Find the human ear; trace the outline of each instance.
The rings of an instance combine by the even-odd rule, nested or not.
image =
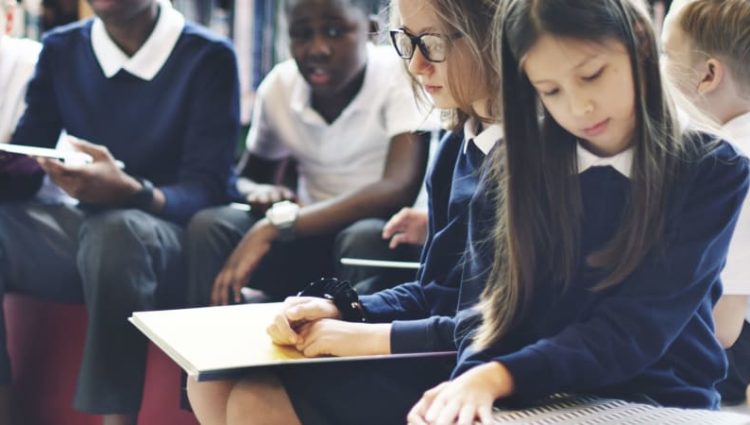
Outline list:
[[[724,79],[725,70],[723,64],[715,58],[710,58],[704,62],[699,70],[702,75],[700,82],[698,83],[697,90],[700,95],[704,96],[718,89]]]

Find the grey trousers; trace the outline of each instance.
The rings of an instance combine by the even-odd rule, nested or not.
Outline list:
[[[2,292],[19,292],[53,301],[69,303],[85,302],[88,313],[88,326],[83,358],[74,399],[74,408],[96,414],[129,414],[139,412],[142,397],[145,370],[147,339],[127,321],[133,311],[155,309],[160,301],[175,293],[184,273],[181,240],[183,231],[179,226],[138,210],[111,210],[91,212],[67,205],[48,206],[32,202],[0,204],[0,288]],[[4,319],[0,316],[2,327],[0,358],[0,383],[7,384],[11,381],[10,366],[6,344]]]
[[[308,283],[321,277],[335,276],[354,283],[368,280],[365,292],[391,286],[414,279],[415,271],[396,271],[379,269],[342,266],[339,261],[341,257],[355,257],[391,260],[414,260],[419,254],[406,255],[406,250],[390,250],[380,236],[385,221],[378,219],[366,219],[357,222],[335,234],[301,238],[286,242],[274,242],[271,249],[252,276],[248,286],[262,290],[276,300],[280,300],[299,291]],[[209,304],[212,284],[227,259],[246,232],[258,220],[253,215],[227,207],[218,207],[202,211],[195,215],[188,225],[185,240],[185,252],[188,268],[188,303],[192,306],[203,306]]]

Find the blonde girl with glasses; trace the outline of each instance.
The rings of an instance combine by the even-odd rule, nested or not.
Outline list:
[[[417,94],[436,108],[446,111],[452,116],[452,131],[442,140],[428,178],[429,210],[429,234],[423,253],[418,280],[343,303],[336,299],[341,292],[332,293],[334,300],[308,296],[289,297],[268,332],[276,344],[294,347],[309,357],[326,356],[362,356],[455,351],[454,328],[468,228],[477,224],[469,222],[469,205],[483,195],[478,185],[485,160],[499,145],[503,130],[497,123],[499,83],[496,50],[487,39],[498,2],[487,0],[405,0],[392,4],[399,14],[399,26],[391,33],[396,53],[403,58],[412,77]],[[455,363],[455,353],[441,356],[311,364],[285,367],[255,372],[240,380],[200,383],[189,381],[190,401],[202,425],[229,424],[392,424],[404,422],[408,411],[426,389],[447,378]]]

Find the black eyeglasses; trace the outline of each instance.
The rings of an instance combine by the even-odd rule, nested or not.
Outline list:
[[[413,35],[402,29],[395,29],[390,31],[390,36],[396,51],[401,58],[408,60],[412,59],[417,46],[425,59],[431,62],[438,63],[445,61],[449,44],[454,40],[461,37],[461,33],[456,33],[452,35],[448,35],[436,33],[425,33],[418,35]]]

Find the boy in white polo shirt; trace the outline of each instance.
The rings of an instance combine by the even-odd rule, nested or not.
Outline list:
[[[750,70],[747,65],[750,61],[750,3],[746,0],[683,0],[674,2],[665,22],[664,41],[667,69],[676,86],[693,101],[697,108],[717,121],[722,127],[722,133],[745,153],[750,153]],[[724,402],[740,402],[745,400],[750,378],[750,316],[748,306],[750,291],[750,201],[746,200],[739,217],[729,250],[726,266],[722,273],[723,294],[713,310],[717,337],[726,349],[729,365],[727,379],[717,386]]]
[[[194,218],[188,228],[187,245],[190,305],[223,304],[240,301],[240,288],[248,284],[275,299],[295,293],[310,281],[337,272],[336,259],[364,234],[371,235],[379,258],[396,255],[380,238],[383,220],[414,200],[424,175],[427,146],[414,132],[424,123],[424,115],[417,109],[407,75],[398,57],[388,48],[374,47],[368,43],[369,34],[377,28],[369,15],[377,6],[377,0],[294,0],[287,3],[291,52],[294,59],[277,65],[258,88],[252,125],[247,141],[248,154],[241,169],[253,180],[239,179],[238,190],[254,206],[251,215],[226,207],[204,211]],[[288,159],[295,160],[298,177],[296,194],[282,186],[257,182],[273,182]],[[261,210],[273,204],[264,217]]]

